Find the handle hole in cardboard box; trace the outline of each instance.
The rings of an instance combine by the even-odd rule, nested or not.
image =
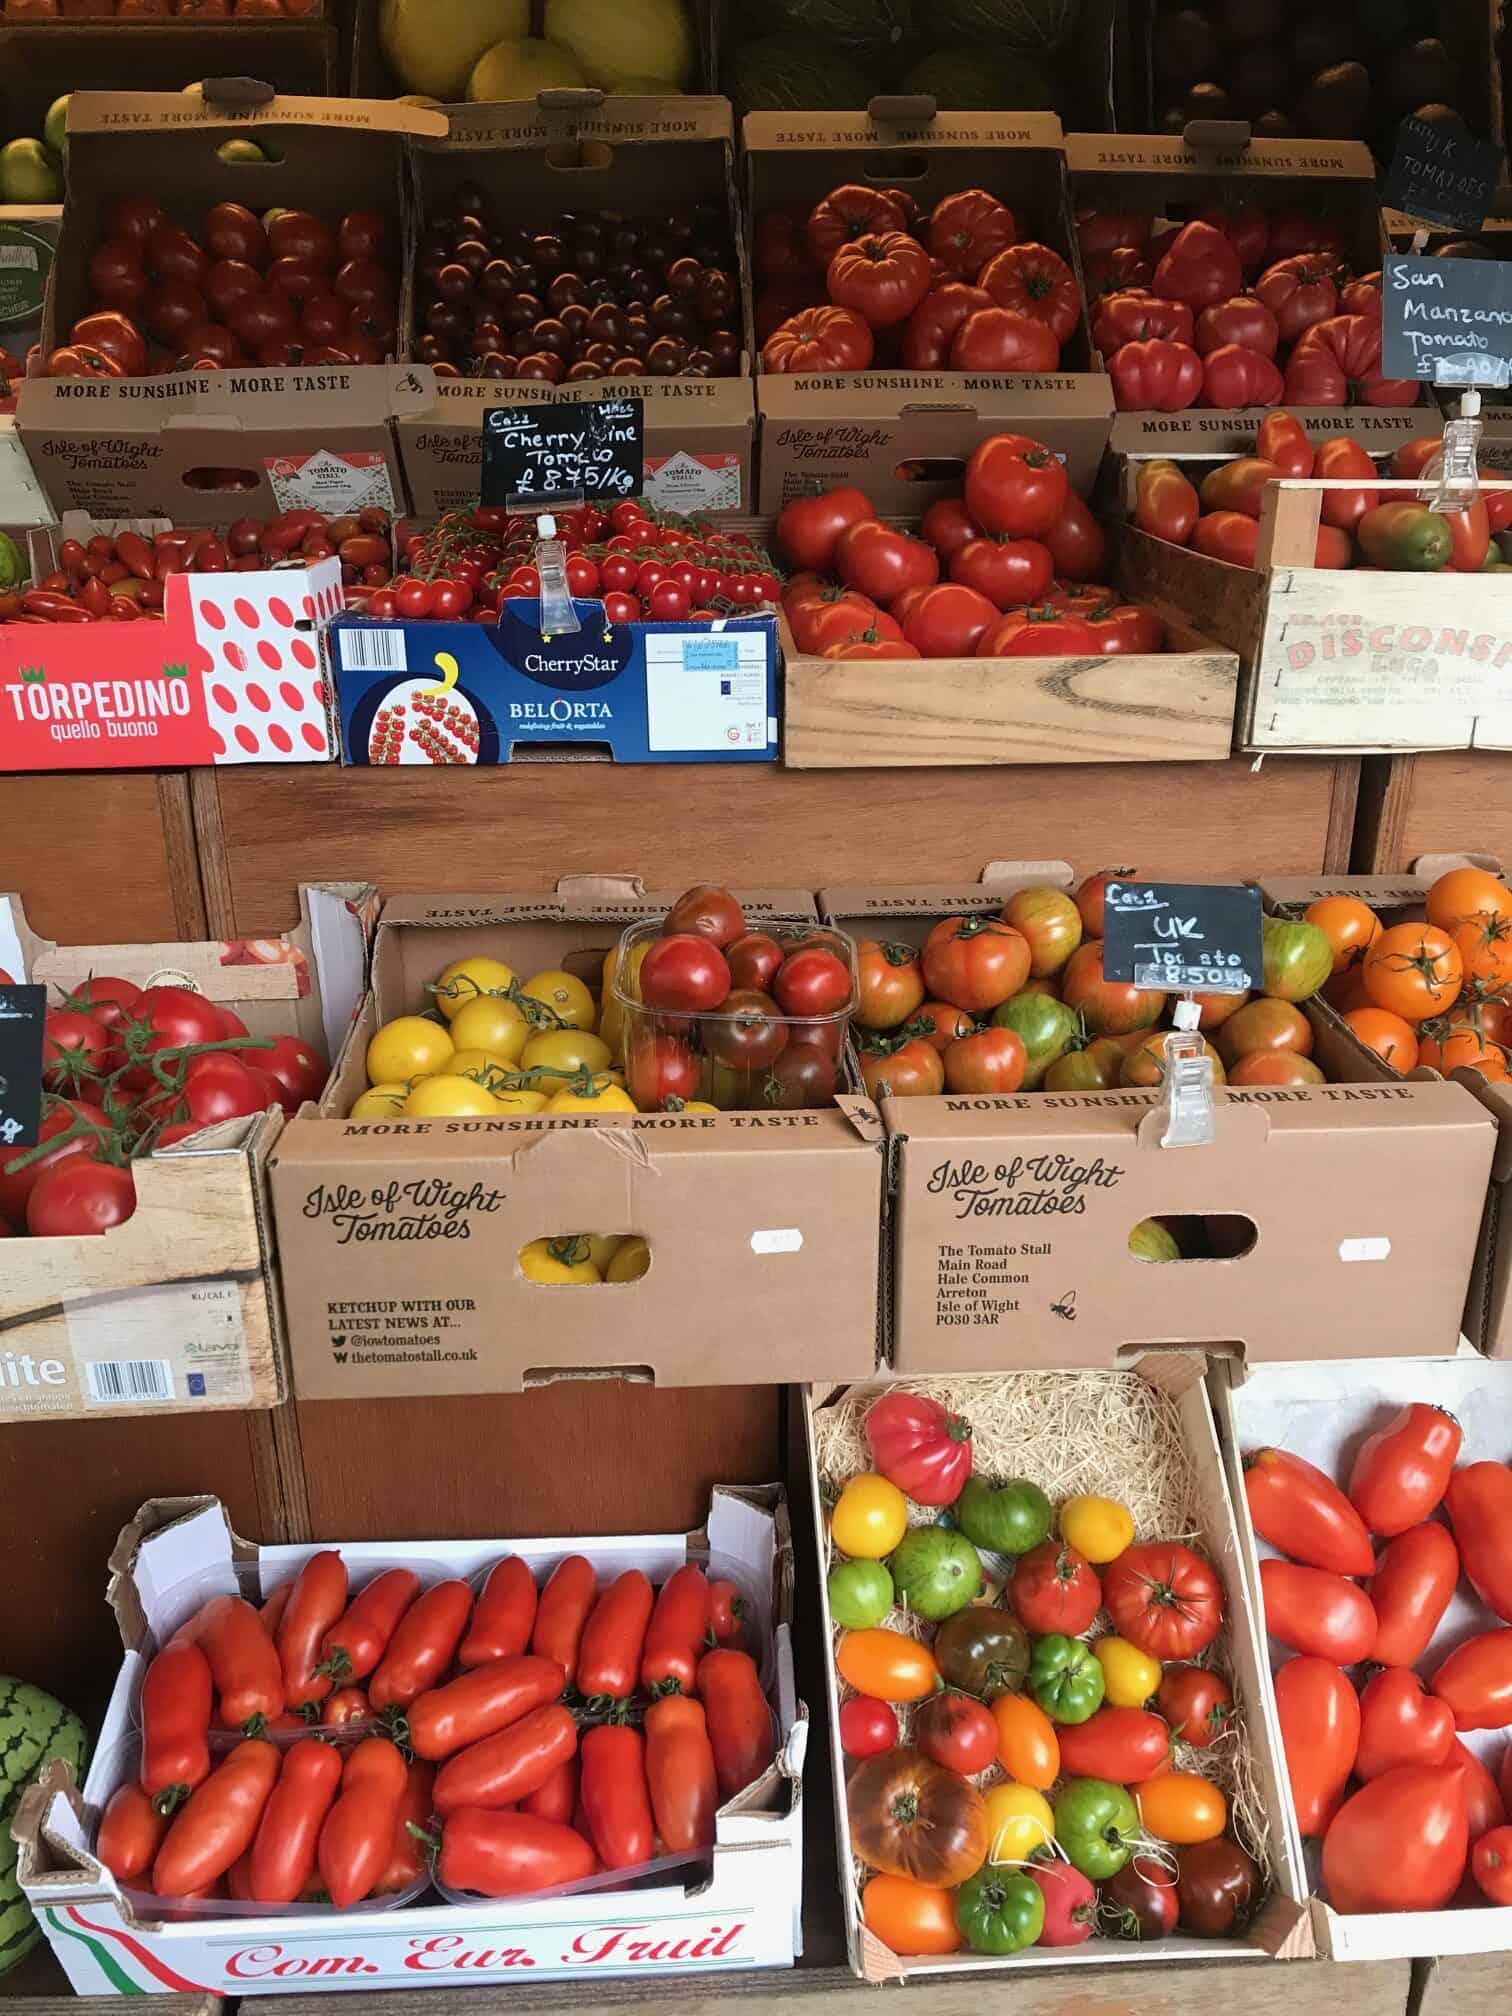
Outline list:
[[[527,1283],[550,1287],[570,1285],[603,1285],[624,1286],[641,1278],[651,1269],[651,1246],[643,1236],[629,1233],[548,1234],[527,1242],[516,1257],[519,1274]]]
[[[185,471],[182,478],[185,487],[198,492],[239,492],[259,489],[263,479],[260,473],[247,469],[207,466],[201,466]]]
[[[911,458],[896,465],[893,474],[896,481],[938,484],[945,483],[962,483],[966,464],[962,459],[953,457]]]
[[[868,157],[867,163],[862,172],[866,181],[884,187],[923,180],[928,172],[928,162],[924,155],[916,151],[897,150],[876,153]]]
[[[1128,1243],[1131,1256],[1144,1263],[1193,1262],[1236,1259],[1248,1255],[1257,1244],[1257,1228],[1252,1220],[1241,1214],[1164,1214],[1142,1218],[1130,1230]]]
[[[612,166],[614,149],[602,141],[566,140],[548,145],[544,154],[545,165],[554,172],[567,173],[589,171],[601,173]]]

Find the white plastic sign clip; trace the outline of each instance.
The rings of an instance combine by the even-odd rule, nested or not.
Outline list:
[[[554,517],[543,513],[537,520],[538,538],[534,556],[539,578],[540,623],[543,638],[579,632],[582,627],[571,598],[565,574],[566,548],[558,537]]]
[[[1164,1047],[1165,1068],[1161,1106],[1166,1118],[1160,1144],[1165,1147],[1210,1145],[1216,1138],[1211,1060],[1199,1032],[1200,1007],[1190,993],[1177,1000],[1173,1011],[1176,1027],[1166,1037]]]
[[[1480,418],[1480,392],[1471,387],[1462,394],[1459,415],[1444,422],[1442,455],[1431,461],[1424,474],[1437,474],[1437,487],[1431,499],[1431,508],[1437,511],[1465,509],[1474,504],[1479,496],[1477,465],[1482,426]]]

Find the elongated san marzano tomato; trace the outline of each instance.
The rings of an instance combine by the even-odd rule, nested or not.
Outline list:
[[[212,1706],[213,1684],[209,1663],[199,1645],[181,1636],[175,1638],[154,1657],[143,1680],[141,1699],[142,1752],[139,1776],[142,1788],[163,1813],[172,1813],[209,1774],[210,1765],[207,1735]]]
[[[1258,1533],[1289,1558],[1308,1566],[1346,1576],[1370,1575],[1376,1561],[1366,1525],[1343,1492],[1316,1466],[1290,1452],[1272,1447],[1251,1452],[1244,1458],[1244,1480],[1251,1518]]]
[[[1356,1584],[1334,1573],[1268,1558],[1260,1564],[1266,1631],[1293,1650],[1349,1665],[1372,1656],[1376,1635],[1376,1617],[1369,1598]]]
[[[728,1800],[760,1776],[770,1763],[774,1752],[772,1718],[754,1661],[745,1653],[720,1648],[705,1654],[697,1674],[698,1694],[704,1703],[721,1796]]]
[[[577,1726],[571,1712],[558,1701],[536,1708],[507,1727],[454,1754],[439,1768],[434,1785],[435,1811],[444,1818],[466,1807],[498,1808],[512,1806],[544,1785],[578,1750]]]
[[[294,1584],[292,1580],[280,1585],[263,1603],[259,1612],[265,1629],[273,1640],[277,1642],[282,1617],[293,1591]]]
[[[454,1579],[437,1584],[420,1596],[401,1620],[367,1688],[373,1710],[408,1706],[423,1692],[436,1685],[450,1665],[472,1610],[471,1590],[465,1581]]]
[[[590,1836],[599,1858],[607,1869],[631,1868],[652,1858],[655,1833],[646,1774],[645,1741],[640,1731],[626,1725],[604,1724],[588,1729],[582,1738],[580,1794]]]
[[[395,1828],[406,1791],[406,1764],[397,1746],[387,1738],[370,1736],[347,1755],[339,1794],[320,1831],[317,1859],[324,1886],[337,1908],[346,1908],[370,1894],[392,1855]]]
[[[1445,1495],[1463,1439],[1459,1424],[1446,1411],[1424,1403],[1413,1403],[1401,1409],[1385,1429],[1367,1438],[1355,1456],[1349,1479],[1349,1498],[1370,1531],[1388,1540],[1430,1517]]]
[[[703,1707],[696,1701],[669,1694],[652,1702],[645,1715],[646,1773],[657,1833],[668,1852],[706,1849],[715,1839],[715,1815],[719,1800],[717,1774]]]
[[[251,1725],[254,1733],[284,1710],[282,1671],[277,1650],[263,1623],[260,1613],[241,1596],[222,1595],[211,1598],[177,1635],[198,1643],[206,1655],[220,1704],[221,1725],[241,1730]]]
[[[159,1811],[140,1785],[128,1781],[115,1789],[100,1819],[95,1852],[100,1862],[124,1884],[139,1888],[139,1879],[150,1870],[170,1821],[165,1813]]]
[[[690,1694],[694,1691],[696,1669],[709,1635],[711,1610],[709,1585],[702,1569],[693,1564],[687,1564],[675,1571],[658,1593],[645,1638],[640,1674],[642,1690],[653,1695],[673,1691]]]
[[[1321,1658],[1300,1655],[1285,1662],[1275,1676],[1274,1689],[1288,1775],[1302,1838],[1321,1838],[1342,1802],[1358,1749],[1361,1725],[1360,1703],[1352,1683],[1335,1663]]]
[[[271,1742],[250,1738],[238,1744],[198,1788],[174,1818],[153,1865],[152,1888],[158,1897],[185,1897],[203,1889],[225,1873],[252,1844],[264,1808],[280,1771],[281,1754]]]
[[[537,1610],[537,1590],[530,1567],[519,1556],[506,1556],[493,1567],[476,1606],[471,1624],[456,1657],[463,1668],[471,1668],[499,1658],[517,1656],[529,1647]]]
[[[575,1685],[582,1633],[596,1598],[596,1574],[591,1563],[579,1554],[565,1558],[552,1574],[541,1593],[533,1627],[531,1652],[559,1662],[565,1671],[565,1685]]]
[[[1512,1627],[1484,1632],[1457,1647],[1434,1673],[1430,1684],[1433,1694],[1450,1704],[1458,1730],[1497,1729],[1512,1726]]]
[[[518,1810],[570,1826],[577,1808],[580,1779],[580,1765],[575,1755],[560,1766],[541,1786],[520,1800]]]
[[[295,1708],[323,1700],[332,1690],[332,1678],[314,1671],[324,1633],[343,1615],[347,1603],[348,1579],[344,1562],[337,1550],[322,1550],[306,1561],[282,1610],[277,1633],[286,1707]]]
[[[533,1709],[558,1699],[567,1682],[559,1661],[529,1654],[491,1662],[417,1698],[410,1706],[408,1720],[411,1746],[417,1756],[437,1762],[522,1718]]]
[[[441,1881],[450,1887],[490,1897],[517,1896],[580,1881],[595,1872],[599,1865],[592,1845],[573,1828],[532,1814],[466,1809],[450,1818],[443,1829],[437,1868]]]
[[[342,1779],[342,1755],[327,1742],[310,1739],[295,1744],[285,1753],[278,1781],[267,1801],[251,1852],[249,1886],[252,1899],[266,1903],[290,1903],[299,1896],[314,1868],[322,1825],[336,1798]]]
[[[401,1801],[389,1860],[373,1886],[372,1894],[387,1895],[406,1888],[420,1876],[427,1860],[426,1844],[412,1829],[427,1830],[433,1813],[434,1766],[417,1759],[411,1761],[407,1769],[405,1794]]]
[[[654,1601],[651,1584],[643,1572],[633,1568],[620,1574],[599,1599],[584,1628],[578,1654],[577,1687],[589,1699],[625,1700],[634,1690]]]
[[[1459,1576],[1459,1557],[1455,1542],[1446,1528],[1431,1519],[1407,1528],[1388,1543],[1367,1586],[1377,1617],[1377,1636],[1372,1656],[1384,1666],[1412,1667],[1423,1656],[1453,1595]]]
[[[367,1584],[320,1640],[321,1667],[338,1683],[365,1678],[377,1666],[402,1616],[419,1594],[419,1577],[408,1569],[395,1568],[380,1574]]]
[[[1445,1499],[1464,1573],[1483,1603],[1505,1622],[1512,1623],[1512,1469],[1495,1462],[1477,1462],[1455,1471],[1450,1479]]]

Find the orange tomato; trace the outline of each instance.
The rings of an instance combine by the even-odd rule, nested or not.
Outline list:
[[[1325,1074],[1309,1059],[1289,1050],[1252,1052],[1243,1057],[1228,1075],[1227,1083],[1233,1087],[1258,1086],[1291,1086],[1326,1083]]]
[[[1451,929],[1454,925],[1478,914],[1512,917],[1512,890],[1486,870],[1470,867],[1448,871],[1437,879],[1428,891],[1425,907],[1428,922],[1443,929]]]
[[[1380,936],[1383,928],[1378,917],[1361,899],[1345,896],[1334,896],[1321,899],[1308,906],[1303,920],[1316,925],[1325,932],[1333,949],[1333,971],[1335,975],[1359,963],[1368,947]]]
[[[1189,1845],[1221,1836],[1227,1820],[1227,1801],[1222,1791],[1208,1780],[1195,1774],[1166,1772],[1133,1787],[1133,1794],[1144,1829],[1158,1839],[1180,1845]]]
[[[1123,1086],[1158,1086],[1164,1080],[1166,1031],[1152,1031],[1143,1036],[1127,1050],[1121,1069],[1120,1082]],[[1204,1038],[1204,1050],[1212,1065],[1212,1081],[1216,1086],[1225,1083],[1225,1068],[1218,1052]]]
[[[1349,1011],[1343,1019],[1363,1044],[1400,1072],[1409,1073],[1420,1060],[1419,1038],[1412,1025],[1398,1015],[1377,1007],[1367,1006]]]
[[[1483,1039],[1470,1023],[1456,1021],[1431,1022],[1423,1027],[1416,1060],[1421,1064],[1445,1074],[1464,1067],[1480,1070],[1486,1077],[1501,1080],[1507,1076],[1506,1054],[1500,1045]]]
[[[1415,1023],[1445,1012],[1453,1005],[1461,989],[1463,968],[1460,951],[1444,928],[1429,924],[1405,923],[1387,929],[1367,951],[1363,967],[1365,989],[1372,1003]]]
[[[862,1917],[867,1928],[897,1955],[943,1955],[958,1951],[964,1942],[956,1922],[953,1892],[903,1876],[878,1873],[867,1882],[862,1894]]]
[[[1222,1026],[1217,1037],[1217,1048],[1226,1065],[1232,1066],[1253,1052],[1286,1050],[1302,1056],[1310,1056],[1314,1041],[1312,1027],[1303,1011],[1292,1003],[1262,997],[1248,1003]]]
[[[1251,997],[1246,993],[1231,994],[1209,993],[1196,993],[1193,997],[1199,1007],[1199,1029],[1206,1034],[1230,1019],[1239,1009],[1247,1004]]]
[[[1012,1781],[1045,1792],[1055,1783],[1060,1771],[1059,1741],[1053,1723],[1030,1697],[1003,1693],[989,1704],[998,1732],[997,1760]]]
[[[1512,1046],[1512,1005],[1501,988],[1473,979],[1466,983],[1456,1007],[1456,1019],[1465,1019],[1478,1026],[1486,1041],[1503,1046]]]
[[[1450,933],[1460,953],[1465,977],[1484,981],[1493,986],[1505,986],[1512,978],[1512,918],[1483,912],[1452,926]]]
[[[893,1703],[916,1701],[936,1692],[941,1680],[932,1653],[921,1642],[901,1632],[883,1628],[846,1630],[836,1653],[836,1666],[842,1677],[859,1693]]]

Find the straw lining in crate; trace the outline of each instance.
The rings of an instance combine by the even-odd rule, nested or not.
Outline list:
[[[1136,1542],[1177,1539],[1196,1548],[1223,1575],[1224,1566],[1210,1540],[1204,1488],[1176,1399],[1151,1377],[1135,1372],[1068,1371],[904,1381],[892,1387],[851,1387],[831,1405],[811,1408],[811,1430],[820,1497],[828,1509],[850,1477],[874,1467],[864,1433],[865,1416],[885,1389],[925,1395],[971,1421],[975,1475],[986,1478],[1027,1477],[1042,1487],[1054,1506],[1083,1491],[1121,1499],[1134,1518]],[[1237,1712],[1230,1729],[1205,1751],[1178,1743],[1173,1768],[1197,1773],[1218,1784],[1229,1801],[1231,1830],[1263,1868],[1268,1898],[1281,1883],[1283,1847],[1269,1820],[1263,1768],[1246,1724],[1251,1707],[1244,1694],[1231,1587],[1225,1586],[1224,1625],[1198,1661],[1222,1672],[1234,1690]],[[1016,1963],[1038,1954],[1058,1960],[1098,1948],[1104,1958],[1132,1957],[1135,1949],[1099,1936],[1080,1949],[1026,1949]],[[1152,1956],[1183,1945],[1189,1954],[1215,1958],[1243,1950],[1234,1943],[1178,1937],[1151,1948]],[[921,1640],[932,1635],[933,1625],[899,1607],[882,1622]],[[860,1894],[874,1870],[852,1857],[849,1875],[860,1920]],[[894,1703],[903,1743],[911,1741],[913,1708]],[[909,1504],[911,1525],[933,1524],[936,1509]],[[1008,1777],[996,1763],[974,1781],[985,1790]],[[825,1527],[821,1568],[826,1579],[836,1551]],[[1106,1612],[1099,1612],[1097,1636],[1113,1631]],[[958,1963],[909,1960],[908,1970]],[[854,1692],[834,1673],[834,1684],[841,1699]]]

